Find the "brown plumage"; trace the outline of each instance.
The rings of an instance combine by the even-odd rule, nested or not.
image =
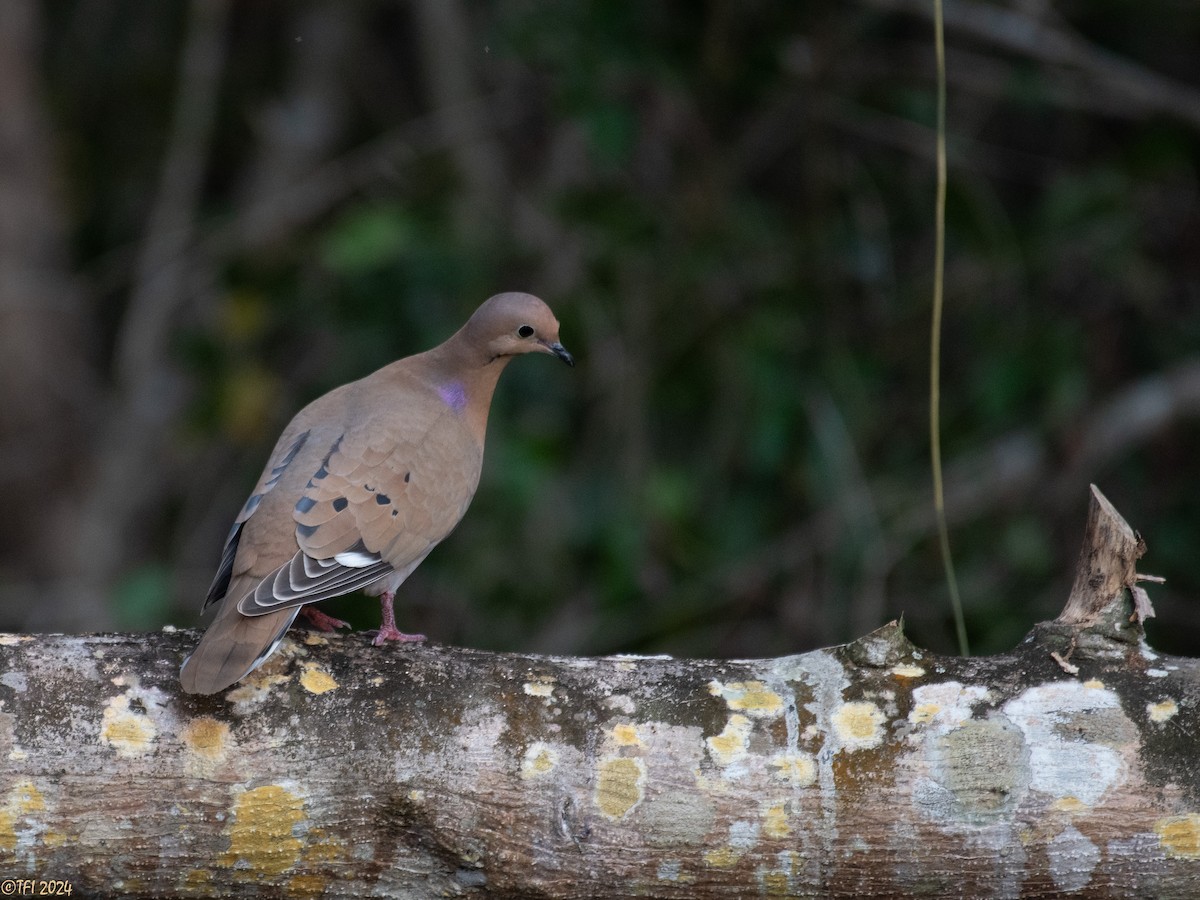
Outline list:
[[[419,639],[396,631],[392,610],[395,588],[460,521],[479,483],[489,405],[500,373],[513,356],[531,352],[547,353],[574,364],[559,340],[557,321],[544,302],[528,294],[510,293],[490,297],[450,339],[430,351],[399,360],[358,381],[339,387],[309,404],[285,428],[255,489],[235,520],[205,606],[219,604],[218,614],[181,670],[181,683],[188,693],[213,694],[241,679],[270,655],[304,605],[360,589],[380,596],[383,622],[376,641]]]

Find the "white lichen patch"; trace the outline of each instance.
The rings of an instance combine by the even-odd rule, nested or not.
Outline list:
[[[958,727],[972,718],[974,706],[989,699],[989,690],[979,685],[964,685],[956,681],[948,681],[916,687],[912,692],[913,706],[908,716],[909,722],[915,725],[932,725],[942,729]]]
[[[637,708],[635,703],[631,697],[627,694],[614,694],[604,699],[603,704],[608,709],[627,715],[631,716],[635,713]]]
[[[1169,673],[1167,670],[1156,668],[1148,668],[1145,673],[1148,677],[1159,678],[1163,678],[1168,677]]]
[[[744,852],[753,848],[758,841],[761,827],[759,821],[747,820],[738,820],[731,823],[729,837],[729,846]]]
[[[1003,712],[1023,733],[1030,752],[1031,788],[1055,798],[1073,797],[1091,807],[1110,789],[1126,778],[1126,765],[1122,752],[1114,747],[1114,743],[1127,739],[1136,743],[1137,731],[1124,716],[1116,693],[1094,683],[1069,680],[1049,683],[1028,689],[1004,705]]]
[[[559,751],[554,747],[544,742],[538,741],[530,745],[523,755],[520,770],[521,778],[525,780],[532,780],[549,774],[558,766],[560,759]]]
[[[1168,698],[1156,703],[1147,703],[1147,716],[1152,723],[1159,724],[1166,722],[1178,714],[1179,710],[1177,702],[1172,699]]]
[[[705,864],[715,868],[731,868],[759,841],[760,825],[758,821],[737,820],[731,824],[727,843],[708,850],[704,855]]]
[[[27,689],[27,678],[25,673],[14,670],[10,670],[0,675],[0,684],[11,689],[17,693],[24,693]]]
[[[729,719],[724,729],[720,734],[706,738],[705,742],[712,759],[719,765],[727,768],[737,762],[744,760],[747,755],[748,740],[752,729],[751,721],[744,715],[734,714]]]
[[[784,702],[778,693],[770,689],[764,682],[755,680],[733,682],[725,684],[713,679],[709,685],[709,694],[722,697],[730,709],[755,717],[776,717],[784,710]]]
[[[5,633],[0,633],[0,646],[15,646],[20,643],[30,641],[34,639],[32,635]]]
[[[883,726],[886,720],[884,712],[874,703],[867,701],[855,701],[841,704],[832,714],[831,723],[833,731],[842,749],[851,750],[869,749],[878,746],[884,738]]]
[[[127,758],[143,755],[151,749],[157,734],[157,729],[152,720],[144,713],[131,708],[131,699],[129,693],[123,693],[109,699],[103,708],[99,740],[115,749],[118,755]]]
[[[551,677],[547,676],[528,681],[523,684],[523,691],[526,695],[547,698],[552,697],[556,681]]]
[[[1070,825],[1049,842],[1046,849],[1051,877],[1059,890],[1068,893],[1081,891],[1090,885],[1093,872],[1100,859],[1100,851],[1095,844],[1074,827]]]
[[[271,696],[273,688],[288,682],[288,677],[280,674],[267,674],[255,673],[241,681],[225,694],[225,699],[233,704],[234,712],[239,715],[244,715],[248,713]]]

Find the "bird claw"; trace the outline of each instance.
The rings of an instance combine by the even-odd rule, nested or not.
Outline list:
[[[339,628],[351,628],[350,623],[330,616],[313,607],[306,606],[301,609],[302,613],[314,629],[324,632],[333,632]]]
[[[376,632],[372,642],[373,646],[381,646],[389,641],[406,642],[423,642],[427,640],[426,636],[421,634],[412,634],[404,633],[393,627],[383,627]]]

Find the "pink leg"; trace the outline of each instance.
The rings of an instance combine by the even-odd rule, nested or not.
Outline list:
[[[301,614],[308,619],[311,626],[319,631],[332,632],[339,628],[349,628],[350,624],[342,620],[334,618],[324,613],[311,604],[301,607]]]
[[[380,595],[381,611],[381,626],[373,640],[374,646],[380,646],[388,641],[413,642],[421,642],[426,640],[426,636],[419,634],[407,634],[399,631],[396,626],[393,607],[395,592],[387,591]]]

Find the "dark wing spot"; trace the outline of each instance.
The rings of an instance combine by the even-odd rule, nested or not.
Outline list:
[[[376,495],[376,503],[380,505],[386,505],[390,503],[390,496],[381,493]]]
[[[309,485],[314,481],[318,481],[328,476],[328,464],[333,454],[337,452],[344,435],[340,435],[330,448],[323,460],[320,467],[310,480]]]
[[[404,479],[405,483],[409,483],[411,479],[411,472],[407,472],[404,477]]]
[[[391,513],[392,518],[393,517],[397,517],[398,515],[398,510],[393,509]]]
[[[303,514],[308,512],[315,506],[316,502],[313,498],[307,497],[302,497],[295,505],[296,512]]]
[[[319,526],[301,525],[297,525],[296,531],[299,536],[303,538],[309,538],[318,530]]]
[[[364,482],[363,487],[364,489],[370,492],[374,492],[375,488],[370,485]]]
[[[332,505],[335,511],[339,513],[347,508],[348,504],[347,498],[343,497],[339,497],[332,500]]]

